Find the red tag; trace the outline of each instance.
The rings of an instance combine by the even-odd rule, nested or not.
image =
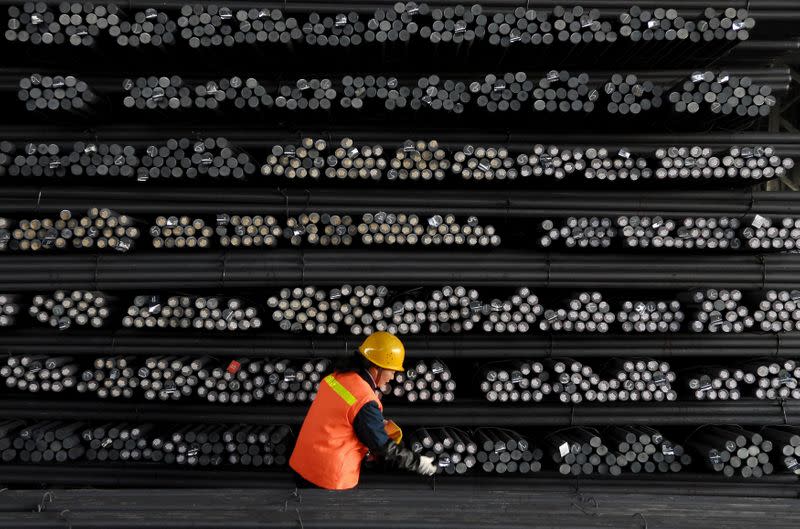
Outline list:
[[[232,374],[236,374],[241,369],[241,365],[238,361],[235,360],[231,361],[226,371]]]

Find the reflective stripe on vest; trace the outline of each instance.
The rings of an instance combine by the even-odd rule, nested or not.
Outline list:
[[[348,390],[337,381],[333,374],[326,376],[325,381],[337,395],[341,397],[349,406],[352,406],[357,400],[355,396]]]

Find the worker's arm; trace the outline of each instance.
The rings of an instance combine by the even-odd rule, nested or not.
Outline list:
[[[372,454],[383,457],[388,463],[396,465],[400,468],[425,474],[432,474],[431,467],[435,471],[430,458],[422,458],[408,449],[403,448],[390,439],[384,429],[384,418],[381,411],[376,403],[370,402],[363,406],[355,418],[353,424],[357,436],[362,443],[367,446]]]

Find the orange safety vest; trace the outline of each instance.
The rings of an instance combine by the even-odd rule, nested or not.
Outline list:
[[[361,464],[369,449],[358,438],[353,427],[354,419],[363,406],[370,402],[376,402],[382,412],[382,406],[371,386],[356,372],[337,373],[328,376],[320,383],[318,393],[310,408],[301,428],[289,463],[290,467],[308,481],[322,488],[339,490],[353,488],[358,484]]]

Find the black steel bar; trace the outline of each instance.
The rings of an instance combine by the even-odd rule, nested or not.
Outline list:
[[[439,426],[443,424],[455,426],[485,426],[514,427],[582,425],[586,426],[652,424],[663,426],[694,426],[717,423],[751,425],[768,425],[797,424],[800,419],[800,403],[791,401],[785,403],[758,401],[740,401],[720,403],[696,402],[685,402],[660,405],[647,404],[605,405],[599,406],[583,404],[572,407],[559,404],[538,404],[532,407],[492,406],[480,401],[463,400],[437,406],[407,406],[393,405],[386,413],[399,423],[421,426]],[[32,400],[7,398],[0,401],[0,416],[7,418],[24,418],[32,420],[57,419],[203,423],[291,424],[296,425],[303,421],[307,407],[294,405],[250,406],[223,408],[213,404],[199,405],[107,403],[99,408],[96,401]]]

